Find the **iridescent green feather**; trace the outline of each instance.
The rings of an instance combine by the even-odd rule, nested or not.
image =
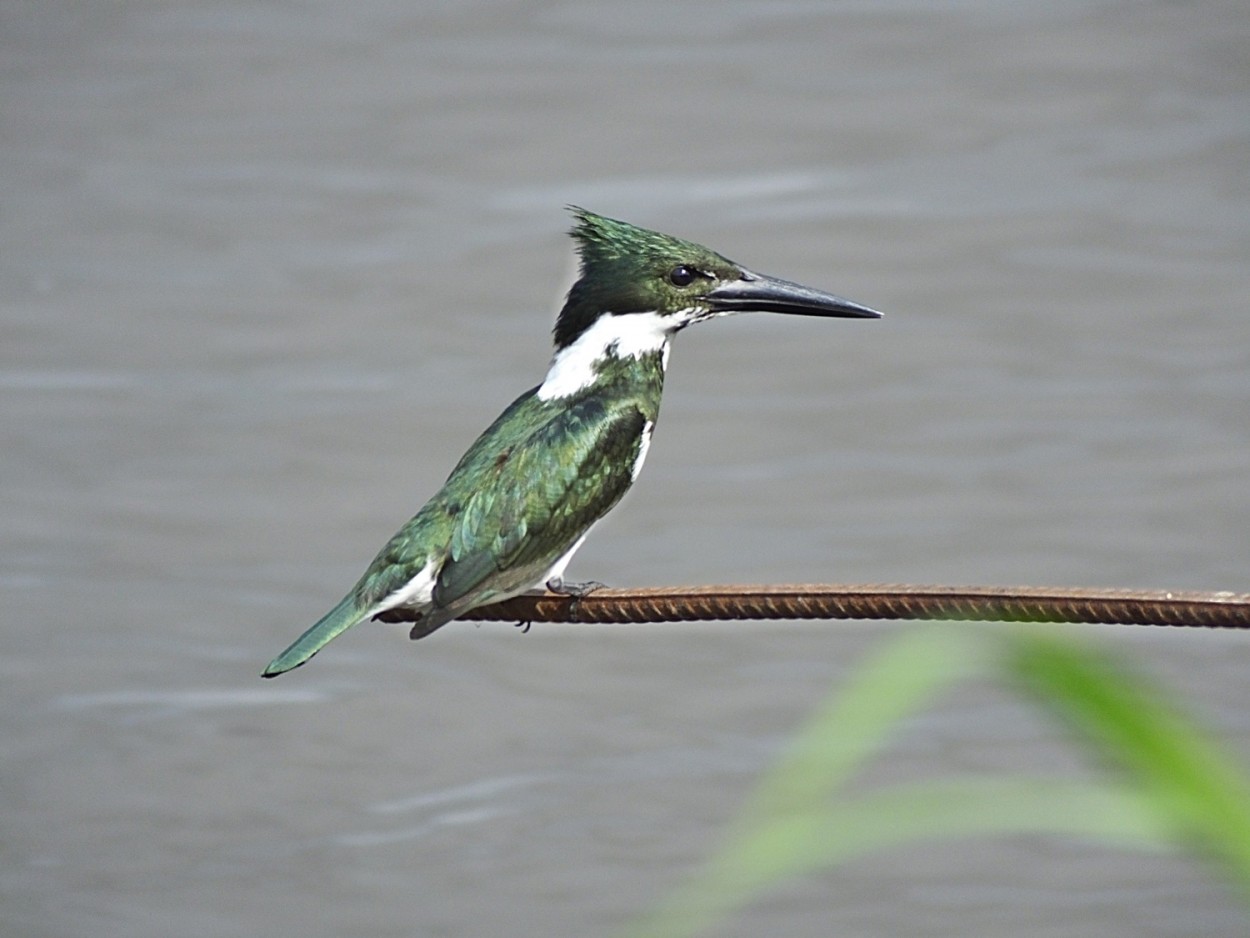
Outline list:
[[[434,608],[467,608],[530,585],[597,520],[618,502],[633,481],[632,470],[641,445],[644,425],[657,419],[663,380],[663,367],[657,354],[623,361],[610,358],[599,373],[606,383],[557,402],[543,402],[530,391],[520,397],[482,434],[457,465],[445,485],[385,546],[356,587],[359,606],[371,608],[403,587],[426,562],[431,551],[448,553],[434,587]]]

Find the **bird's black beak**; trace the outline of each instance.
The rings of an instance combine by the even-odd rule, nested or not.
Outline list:
[[[881,318],[881,313],[838,296],[803,286],[799,284],[743,270],[740,279],[714,287],[706,296],[714,313],[725,313],[753,311],[827,317],[862,318]]]

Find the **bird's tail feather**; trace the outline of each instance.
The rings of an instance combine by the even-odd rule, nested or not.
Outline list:
[[[339,604],[299,637],[294,643],[269,663],[261,676],[271,678],[300,666],[304,664],[328,643],[344,631],[358,623],[362,617],[353,594],[348,594]]]

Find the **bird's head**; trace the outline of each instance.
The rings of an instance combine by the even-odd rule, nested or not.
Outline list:
[[[828,317],[879,318],[880,313],[832,294],[758,274],[701,245],[572,207],[576,223],[571,233],[578,245],[581,273],[569,293],[554,330],[556,349],[567,347],[604,315],[656,314],[670,324],[669,333],[701,320],[737,312],[757,311]]]

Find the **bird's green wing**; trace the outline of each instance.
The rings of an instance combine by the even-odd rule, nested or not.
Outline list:
[[[592,396],[559,408],[532,426],[527,435],[494,445],[475,446],[450,479],[447,489],[457,488],[466,494],[454,513],[448,555],[434,589],[435,606],[446,607],[479,590],[482,602],[516,589],[527,588],[597,520],[617,503],[633,481],[633,471],[648,418],[636,403]],[[459,484],[471,479],[471,487]]]

